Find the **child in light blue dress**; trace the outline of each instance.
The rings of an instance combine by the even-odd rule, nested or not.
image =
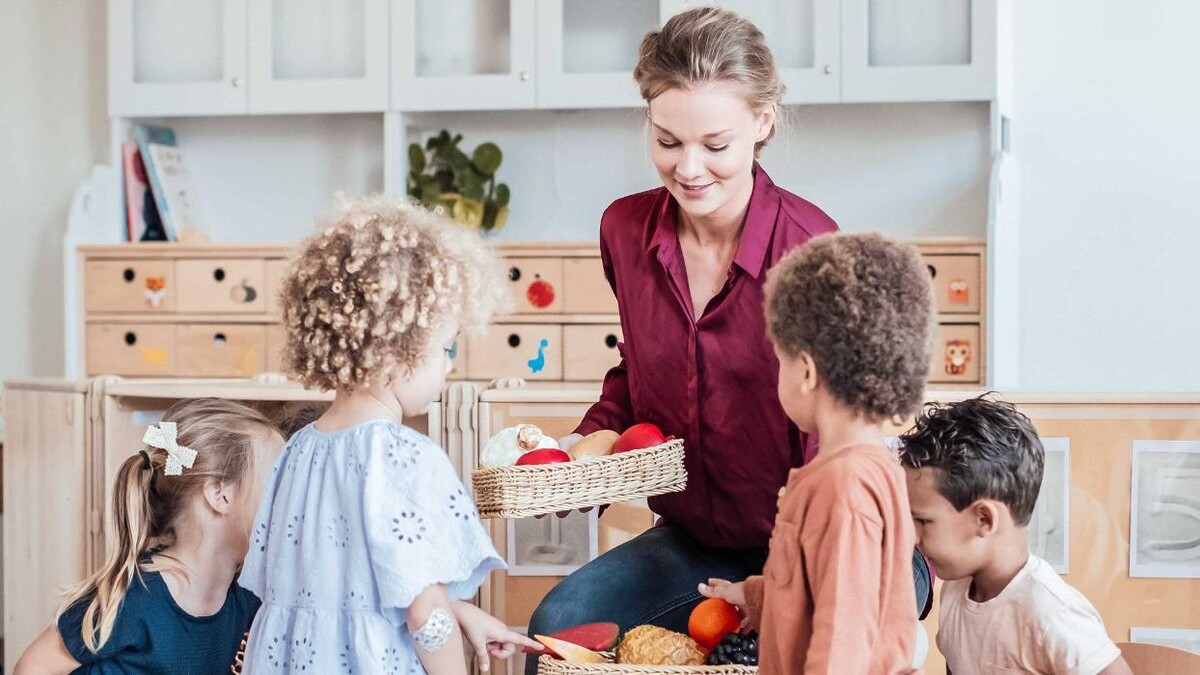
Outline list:
[[[482,669],[488,670],[488,655],[506,659],[520,646],[537,646],[469,603],[490,571],[504,567],[445,451],[402,420],[425,413],[443,386],[451,350],[460,328],[479,329],[505,300],[505,285],[498,261],[477,236],[409,202],[375,196],[349,204],[328,230],[305,242],[282,290],[283,322],[288,333],[287,364],[305,386],[337,392],[329,411],[290,438],[260,505],[240,582],[264,601],[248,638],[245,672],[421,674],[467,673],[462,637],[472,643]]]

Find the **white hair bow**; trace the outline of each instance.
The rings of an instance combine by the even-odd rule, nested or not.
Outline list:
[[[180,475],[183,468],[191,468],[197,455],[195,450],[178,444],[176,440],[177,436],[177,428],[175,422],[162,422],[157,426],[151,425],[147,429],[143,438],[143,442],[153,447],[166,450],[168,454],[164,467],[164,475]]]

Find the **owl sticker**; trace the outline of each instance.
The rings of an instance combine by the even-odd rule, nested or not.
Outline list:
[[[966,375],[967,367],[970,362],[972,349],[970,341],[958,339],[953,339],[946,342],[944,351],[945,359],[945,371],[947,375]]]
[[[948,302],[952,304],[968,304],[969,300],[968,283],[962,279],[954,279],[949,282],[948,291]]]

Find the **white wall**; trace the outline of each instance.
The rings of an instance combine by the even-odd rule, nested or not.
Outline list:
[[[33,375],[61,375],[63,367],[62,269],[61,238],[66,226],[68,206],[75,185],[89,174],[94,161],[107,162],[105,3],[73,0],[3,0],[0,4],[0,158],[0,305],[0,380]]]
[[[1035,390],[1200,390],[1200,126],[1200,42],[1196,38],[1200,5],[1192,0],[1159,0],[1136,3],[1125,0],[1022,0],[1015,3],[1015,83],[1013,149],[1021,161],[1021,388]]]

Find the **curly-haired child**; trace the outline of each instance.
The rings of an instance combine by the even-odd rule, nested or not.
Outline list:
[[[911,563],[915,539],[904,475],[895,453],[886,446],[882,425],[895,416],[913,414],[921,404],[929,364],[934,314],[930,277],[915,248],[876,235],[822,235],[788,255],[769,273],[766,292],[768,328],[780,365],[778,392],[785,411],[802,431],[819,434],[821,449],[815,461],[792,471],[781,495],[764,574],[734,585],[716,578],[701,586],[700,592],[742,605],[759,631],[760,671],[765,675],[808,673],[899,673],[912,671],[917,621]]]
[[[460,329],[480,329],[507,298],[499,261],[476,235],[408,201],[378,196],[349,203],[324,232],[304,242],[281,292],[283,321],[287,334],[286,364],[306,386],[336,392],[330,408],[290,437],[260,506],[241,583],[264,601],[251,629],[246,654],[246,672],[389,673],[467,673],[462,636],[469,638],[484,671],[490,654],[505,659],[519,646],[537,645],[468,603],[488,573],[503,566],[447,456],[432,440],[403,424],[406,418],[423,414],[439,394],[451,364],[448,355]]]
[[[260,601],[233,582],[248,548],[252,519],[270,469],[284,442],[267,417],[239,402],[216,399],[194,399],[177,402],[145,433],[146,446],[120,464],[114,483],[111,515],[115,542],[103,567],[70,590],[56,621],[36,638],[15,666],[16,675],[57,673],[176,672],[227,675],[235,662],[235,655]]]

